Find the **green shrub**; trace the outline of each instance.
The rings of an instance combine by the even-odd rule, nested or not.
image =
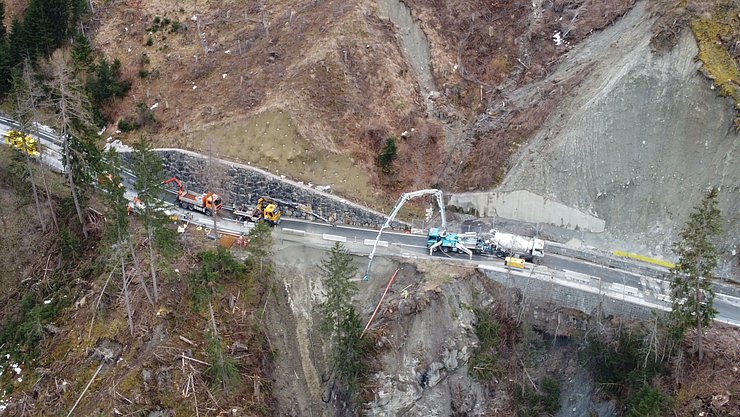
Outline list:
[[[605,390],[617,398],[623,397],[627,394],[632,373],[637,369],[640,361],[640,354],[641,342],[638,336],[628,331],[622,331],[614,342],[610,342],[595,335],[589,335],[584,356],[596,382],[602,385]]]
[[[236,365],[233,359],[225,355],[221,339],[217,336],[213,336],[210,330],[206,334],[206,340],[207,342],[206,349],[211,365],[208,369],[208,373],[227,393],[230,388],[238,386],[240,381],[240,375]]]
[[[536,391],[528,385],[523,385],[516,384],[514,388],[514,401],[518,416],[525,417],[533,417],[543,415],[552,415],[558,412],[560,408],[559,396],[560,398],[560,390],[559,383],[553,378],[549,376],[545,376],[540,383],[540,389],[542,393]]]
[[[391,165],[397,156],[397,151],[396,138],[391,136],[387,139],[384,147],[377,159],[378,164],[386,175],[390,173]]]
[[[542,399],[542,404],[546,412],[553,414],[557,412],[560,408],[560,389],[558,381],[549,376],[546,376],[542,379],[540,387],[543,392]]]
[[[0,332],[0,342],[15,360],[33,359],[40,353],[41,343],[44,337],[44,326],[58,316],[61,310],[69,304],[68,300],[63,291],[51,291],[46,301],[38,303],[36,299],[42,299],[32,292],[25,293],[21,300],[18,311],[6,317]]]
[[[61,257],[67,262],[73,262],[79,259],[82,253],[82,241],[70,230],[66,227],[62,227],[60,231],[59,240],[59,248],[61,253]]]
[[[118,123],[118,129],[122,132],[130,132],[135,130],[139,128],[138,127],[136,123],[132,121],[125,119],[121,119]]]
[[[148,36],[147,40],[145,44],[147,46],[153,46],[154,41],[153,40],[152,36]]]
[[[212,298],[218,289],[219,282],[227,280],[232,280],[245,277],[247,270],[246,266],[233,257],[231,253],[222,247],[218,247],[217,250],[207,250],[199,253],[197,256],[200,262],[200,268],[190,274],[188,281],[194,309],[198,310]]]
[[[613,398],[620,401],[624,404],[630,404],[638,410],[648,410],[643,414],[634,415],[660,415],[650,413],[655,404],[664,404],[666,397],[658,390],[650,388],[650,384],[654,377],[664,371],[664,364],[648,361],[646,366],[643,366],[644,350],[642,333],[632,330],[626,330],[621,332],[616,336],[616,340],[607,340],[593,335],[589,336],[584,354],[587,365],[590,369],[595,381],[601,385],[603,390]]]
[[[644,384],[640,389],[630,400],[627,407],[626,417],[659,417],[663,415],[663,411],[668,402],[668,398],[660,389],[651,387],[650,385]]]
[[[498,357],[497,349],[500,343],[500,325],[487,311],[480,308],[473,308],[476,319],[475,333],[479,340],[479,346],[473,350],[468,366],[468,371],[471,376],[481,381],[486,381],[501,373],[497,365]]]

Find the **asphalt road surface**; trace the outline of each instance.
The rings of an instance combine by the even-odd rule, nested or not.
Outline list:
[[[639,275],[631,272],[595,264],[580,259],[548,254],[547,249],[542,265],[536,268],[546,268],[568,274],[585,277],[586,281],[596,280],[601,288],[606,286],[619,288],[623,291],[635,291],[654,300],[665,300],[665,296],[668,292],[668,283],[658,278]],[[347,241],[366,245],[376,238],[378,231],[353,227],[337,226],[288,218],[284,218],[277,228],[277,233],[292,231],[301,232],[308,236],[339,237]],[[384,231],[380,239],[400,254],[408,254],[418,256],[429,256],[425,236],[389,231]],[[740,299],[729,294],[732,290],[717,284],[715,306],[719,312],[717,319],[740,327]],[[35,130],[45,148],[43,162],[60,171],[61,163],[61,150],[58,137],[54,131],[45,126],[36,125]],[[482,264],[502,264],[503,260],[488,256],[474,255],[472,260],[468,260],[465,254],[450,253],[436,255],[460,259],[463,262]],[[235,233],[246,233],[250,226],[234,221],[222,221],[219,228]],[[200,214],[183,210],[173,206],[171,209],[182,214],[192,214],[196,222],[205,226],[210,226],[212,219]],[[14,121],[0,116],[0,130],[3,133],[20,127]],[[124,173],[124,183],[130,191],[133,179],[129,173]],[[174,194],[164,192],[161,198],[170,204],[174,199]],[[227,208],[222,214],[226,219],[233,217]],[[132,199],[133,193],[129,192]]]

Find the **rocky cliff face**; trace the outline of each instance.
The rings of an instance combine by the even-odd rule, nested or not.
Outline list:
[[[720,205],[724,218],[724,233],[719,247],[731,257],[737,247],[740,224],[737,208],[740,204],[740,163],[738,159],[739,138],[732,125],[734,113],[731,103],[719,98],[711,83],[698,72],[697,47],[691,32],[685,31],[676,47],[661,56],[651,52],[650,45],[652,22],[643,2],[639,2],[623,19],[574,48],[552,74],[543,82],[520,89],[511,97],[521,103],[531,99],[535,91],[548,88],[577,74],[582,74],[582,78],[518,154],[498,191],[527,190],[604,219],[606,232],[602,237],[607,246],[620,246],[655,254],[668,254],[670,244],[690,212],[710,186],[720,187]]]

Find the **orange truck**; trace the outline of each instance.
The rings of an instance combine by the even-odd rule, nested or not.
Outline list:
[[[210,216],[222,209],[222,200],[218,195],[211,192],[205,192],[200,194],[191,192],[184,188],[181,182],[175,176],[161,183],[164,185],[171,183],[175,183],[178,188],[178,192],[176,202],[177,205],[182,208],[203,213]]]

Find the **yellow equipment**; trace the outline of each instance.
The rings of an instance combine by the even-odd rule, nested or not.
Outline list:
[[[12,130],[5,133],[5,142],[9,145],[23,153],[27,153],[30,157],[38,157],[40,154],[38,145],[38,141],[34,138],[19,131]]]
[[[279,224],[282,216],[282,212],[279,205],[281,203],[269,197],[262,197],[258,199],[257,204],[253,210],[250,210],[243,204],[238,207],[234,207],[234,215],[238,221],[250,221],[255,222],[264,221],[273,226]]]
[[[505,260],[505,265],[510,267],[521,268],[525,268],[525,260],[520,258],[512,257],[506,257]]]
[[[262,220],[275,227],[280,221],[282,216],[282,212],[277,202],[269,197],[260,197],[253,212],[252,217],[257,220]]]

